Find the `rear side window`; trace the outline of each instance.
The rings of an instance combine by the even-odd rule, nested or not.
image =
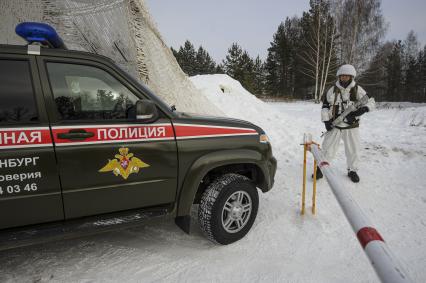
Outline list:
[[[131,119],[135,117],[135,102],[139,99],[115,78],[105,71],[96,67],[83,65],[63,63],[52,63],[47,63],[49,78],[58,114],[61,120],[115,120],[119,119],[126,120]]]
[[[37,110],[31,76],[29,61],[21,60],[4,60],[0,59],[0,123],[21,123],[38,121],[38,117]]]

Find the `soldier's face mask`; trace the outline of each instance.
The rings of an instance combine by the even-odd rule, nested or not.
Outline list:
[[[339,81],[344,82],[350,81],[351,80],[351,76],[347,75],[340,75],[339,77]]]
[[[341,86],[345,88],[349,86],[349,85],[352,81],[352,76],[346,75],[343,75],[339,76],[339,82]]]

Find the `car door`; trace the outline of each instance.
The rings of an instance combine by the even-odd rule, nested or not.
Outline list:
[[[162,113],[157,121],[148,124],[135,120],[135,102],[146,97],[114,69],[99,63],[71,59],[61,60],[56,58],[40,57],[38,62],[42,75],[43,88],[50,112],[51,125],[62,188],[65,214],[65,218],[72,218],[137,208],[169,204],[175,201],[177,182],[177,152],[174,134],[170,119]]]
[[[59,220],[64,220],[63,207],[59,179],[49,125],[44,104],[34,56],[24,55],[11,55],[1,54],[0,59],[0,190],[0,229]]]

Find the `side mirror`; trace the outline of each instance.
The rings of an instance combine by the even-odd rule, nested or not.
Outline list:
[[[142,121],[145,122],[153,122],[157,120],[159,116],[159,114],[155,103],[149,100],[138,100],[135,105],[136,107],[136,120]]]

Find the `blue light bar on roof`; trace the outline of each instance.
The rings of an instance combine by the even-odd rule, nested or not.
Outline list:
[[[34,22],[24,22],[17,25],[15,29],[16,34],[20,36],[26,40],[29,44],[34,43],[39,43],[54,48],[66,49],[66,48],[62,40],[56,32],[54,28],[47,24]]]

